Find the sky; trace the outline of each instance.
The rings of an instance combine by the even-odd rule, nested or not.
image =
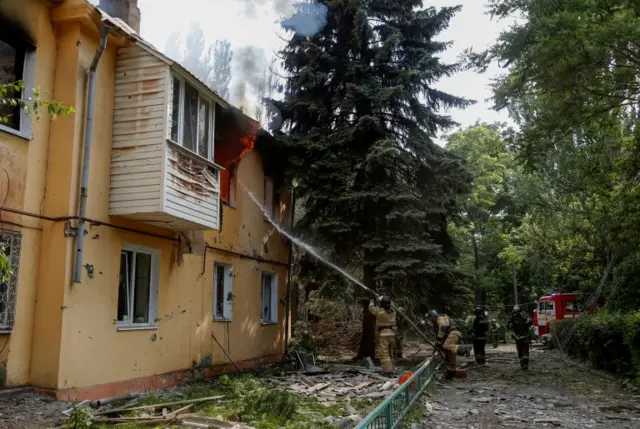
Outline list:
[[[220,39],[227,39],[233,47],[253,46],[262,49],[267,56],[272,56],[284,45],[287,34],[280,28],[278,23],[290,9],[290,0],[138,0],[141,11],[141,36],[163,52],[169,36],[174,32],[179,32],[184,40],[193,21],[202,26],[209,45]],[[462,10],[452,20],[448,29],[441,33],[440,40],[453,41],[453,47],[441,55],[444,62],[454,62],[464,49],[471,47],[480,50],[492,44],[501,32],[507,28],[509,22],[497,22],[485,14],[487,0],[425,0],[424,5],[438,7],[462,5]],[[492,103],[486,100],[491,97],[489,84],[502,70],[494,64],[485,74],[479,74],[473,71],[462,72],[438,83],[437,88],[459,96],[476,100],[476,104],[465,109],[453,109],[447,113],[464,128],[478,122],[511,122],[506,112],[497,112],[491,109]],[[90,0],[97,5],[99,0]]]

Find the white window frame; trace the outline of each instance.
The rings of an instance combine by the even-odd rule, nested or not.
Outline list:
[[[191,153],[210,162],[214,162],[214,147],[215,121],[216,103],[212,98],[205,95],[198,89],[198,85],[194,84],[191,80],[184,77],[177,73],[172,72],[171,77],[168,112],[167,119],[168,123],[166,139],[182,147]],[[202,99],[210,105],[209,114],[209,158],[198,153],[200,127],[199,126],[199,117],[196,135],[195,147],[195,151],[189,149],[184,146],[183,136],[184,132],[184,115],[185,93],[185,83],[187,83],[195,89],[198,93],[198,102],[197,111],[199,116],[200,106]],[[174,79],[178,80],[180,84],[178,89],[179,93],[178,134],[178,141],[172,140],[171,129],[171,124],[173,108],[173,94],[176,89],[174,86]]]
[[[278,324],[278,305],[279,301],[278,288],[278,276],[275,272],[263,271],[260,276],[261,302],[260,312],[261,318],[261,323],[264,325]],[[270,319],[265,320],[263,311],[265,303],[264,279],[265,275],[271,276],[271,296],[269,297],[270,311]]]
[[[35,85],[35,49],[31,48],[27,46],[17,47],[3,40],[3,42],[9,44],[17,49],[25,49],[25,55],[23,67],[23,72],[20,80],[23,80],[23,86],[22,97],[26,99],[33,96],[33,89]],[[24,109],[20,109],[20,126],[18,130],[0,123],[0,131],[1,131],[11,134],[30,140],[32,139],[32,121],[30,115],[26,113]]]
[[[213,320],[218,321],[232,321],[233,293],[233,265],[215,262],[213,272]],[[217,289],[218,285],[218,268],[220,267],[224,268],[223,293],[224,300],[223,309],[223,315],[217,315],[218,299]]]
[[[134,245],[124,244],[121,249],[119,256],[119,260],[121,260],[121,256],[124,251],[134,252],[133,263],[133,268],[132,266],[128,274],[135,273],[135,263],[136,259],[135,254],[138,253],[149,254],[151,258],[149,305],[148,323],[135,323],[133,320],[124,322],[118,320],[117,309],[117,299],[116,302],[116,313],[117,329],[121,331],[133,330],[154,329],[157,327],[158,304],[159,280],[160,256],[160,252],[155,249]],[[130,313],[132,314],[133,300],[131,300],[129,306]],[[133,288],[131,292],[133,294],[135,290],[135,277],[133,280]],[[118,264],[119,272],[121,267]],[[119,294],[119,284],[117,293]]]

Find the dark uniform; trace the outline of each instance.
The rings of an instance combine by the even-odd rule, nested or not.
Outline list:
[[[486,361],[485,353],[486,337],[488,329],[488,322],[485,317],[481,307],[476,307],[476,316],[473,323],[473,346],[475,359],[478,364],[484,364]]]
[[[529,329],[532,325],[532,319],[524,314],[524,312],[516,305],[513,310],[512,315],[508,323],[508,329],[513,330],[516,341],[516,345],[521,368],[527,371],[529,362],[529,348],[530,344]]]

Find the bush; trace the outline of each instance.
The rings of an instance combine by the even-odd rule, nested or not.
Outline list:
[[[603,370],[634,379],[635,383],[640,385],[640,311],[623,314],[613,314],[603,313],[591,316],[584,316],[578,319],[567,319],[551,323],[551,330],[556,340],[554,345],[563,344],[570,334],[571,336],[563,351],[582,360],[590,362],[594,368]]]
[[[615,269],[613,273],[613,281],[610,286],[607,301],[607,306],[610,311],[630,312],[637,311],[640,307],[640,253],[636,253],[623,260]]]

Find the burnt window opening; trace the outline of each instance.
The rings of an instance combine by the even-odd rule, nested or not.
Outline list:
[[[13,103],[4,102],[0,104],[0,125],[18,131],[21,129],[21,109],[18,103],[22,97],[22,93],[12,88],[4,87],[24,80],[24,65],[26,52],[26,48],[14,42],[14,43],[0,36],[0,83],[4,88],[0,96],[4,101],[12,99]]]
[[[242,157],[254,149],[255,137],[259,127],[258,123],[247,118],[234,108],[219,108],[216,114],[215,141],[215,154],[214,161],[225,169],[221,174],[220,184],[221,188],[220,199],[231,207],[236,207],[237,193],[238,167]]]
[[[26,99],[32,96],[32,89],[35,85],[34,80],[35,58],[35,44],[20,26],[5,17],[0,16],[0,83],[6,91],[0,97],[4,102],[0,104],[0,130],[20,135],[27,138],[31,138],[31,121],[28,115],[16,103]],[[6,85],[16,84],[22,81],[22,91],[17,91],[12,88],[6,88]],[[6,102],[13,99],[13,103]]]

